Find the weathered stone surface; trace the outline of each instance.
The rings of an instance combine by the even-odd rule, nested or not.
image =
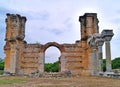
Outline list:
[[[53,46],[57,47],[60,50],[61,54],[60,59],[59,57],[60,67],[60,72],[69,71],[74,75],[92,75],[91,72],[93,73],[93,69],[92,68],[94,65],[94,61],[93,57],[91,60],[91,54],[92,56],[93,52],[90,46],[87,42],[88,38],[92,36],[95,33],[99,33],[98,23],[97,14],[95,13],[86,13],[85,15],[81,16],[80,16],[79,20],[81,23],[81,40],[77,40],[75,43],[71,44],[59,44],[55,42],[49,42],[45,44],[27,44],[25,40],[24,42],[25,32],[25,26],[26,18],[19,15],[11,14],[7,14],[6,23],[7,27],[6,28],[6,40],[5,38],[6,43],[4,49],[6,55],[5,60],[5,72],[22,75],[29,75],[36,72],[40,72],[42,73],[44,72],[44,68],[45,52],[48,47]],[[38,75],[37,73],[36,75]]]

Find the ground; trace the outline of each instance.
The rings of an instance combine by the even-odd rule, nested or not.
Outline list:
[[[88,76],[90,77],[86,76],[88,77],[84,76],[79,76],[81,77],[71,77],[67,78],[69,77],[65,78],[36,78],[20,77],[0,77],[0,87],[120,87],[120,79],[107,78],[103,77],[92,77]]]

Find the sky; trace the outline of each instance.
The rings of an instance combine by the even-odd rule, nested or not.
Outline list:
[[[61,44],[66,43],[75,43],[76,40],[80,40],[80,24],[78,20],[80,15],[81,16],[85,14],[83,13],[97,13],[97,16],[99,20],[99,27],[100,33],[101,33],[103,29],[113,29],[114,35],[111,41],[111,54],[112,58],[115,58],[120,56],[120,53],[118,52],[120,47],[120,37],[120,11],[120,4],[119,6],[120,0],[73,0],[0,0],[0,57],[3,58],[5,57],[3,47],[5,43],[4,38],[5,38],[6,26],[5,22],[6,14],[7,13],[15,14],[19,14],[22,16],[26,16],[27,19],[25,33],[26,35],[25,40],[29,43],[34,43],[38,42],[42,44],[46,44],[48,42],[52,42],[54,41]],[[57,55],[61,54],[58,52],[59,50],[55,48],[55,50],[52,48],[48,48],[47,50],[52,49],[48,52],[46,52],[46,55],[48,58],[56,52]],[[105,59],[105,46],[103,46],[103,56]],[[55,59],[50,59],[50,61],[53,61]]]

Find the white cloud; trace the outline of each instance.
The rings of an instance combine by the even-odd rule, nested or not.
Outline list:
[[[30,0],[32,1],[28,0],[0,0],[0,3],[1,7],[12,11],[9,12],[16,13],[17,13],[27,17],[26,28],[26,37],[25,39],[29,42],[39,42],[44,44],[50,41],[55,41],[59,43],[73,43],[75,40],[80,39],[80,24],[78,20],[79,16],[83,15],[86,12],[91,12],[98,13],[98,18],[100,22],[99,21],[100,32],[104,29],[113,29],[115,35],[114,35],[111,46],[112,56],[114,58],[120,54],[114,51],[119,50],[119,46],[120,40],[119,42],[118,37],[120,37],[119,32],[120,16],[120,9],[119,5],[120,1],[106,0],[103,1],[99,0],[90,0],[92,1],[86,0]],[[2,42],[3,44],[3,39]]]
[[[46,62],[52,63],[58,61],[60,56],[61,56],[61,53],[59,49],[55,47],[51,46],[53,47],[49,47],[45,52],[45,62],[48,63]]]

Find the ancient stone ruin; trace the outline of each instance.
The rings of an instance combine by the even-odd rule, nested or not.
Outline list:
[[[74,44],[60,44],[56,42],[49,42],[45,44],[29,44],[24,40],[25,36],[25,29],[26,17],[18,15],[19,14],[7,14],[6,23],[6,37],[5,39],[6,43],[4,47],[4,51],[6,55],[5,60],[5,67],[4,69],[5,73],[8,73],[16,75],[28,75],[32,73],[37,72],[44,73],[44,67],[45,53],[46,49],[50,47],[50,46],[54,46],[58,48],[61,52],[61,55],[59,59],[60,70],[59,72],[69,71],[74,75],[99,75],[100,72],[102,72],[101,63],[102,65],[102,46],[105,41],[106,47],[106,54],[107,62],[106,60],[107,70],[110,71],[111,71],[111,60],[110,45],[110,41],[113,35],[114,35],[112,30],[103,30],[101,34],[99,32],[97,13],[85,13],[84,15],[79,17],[79,20],[81,28],[80,30],[81,32],[81,39],[76,41]]]

